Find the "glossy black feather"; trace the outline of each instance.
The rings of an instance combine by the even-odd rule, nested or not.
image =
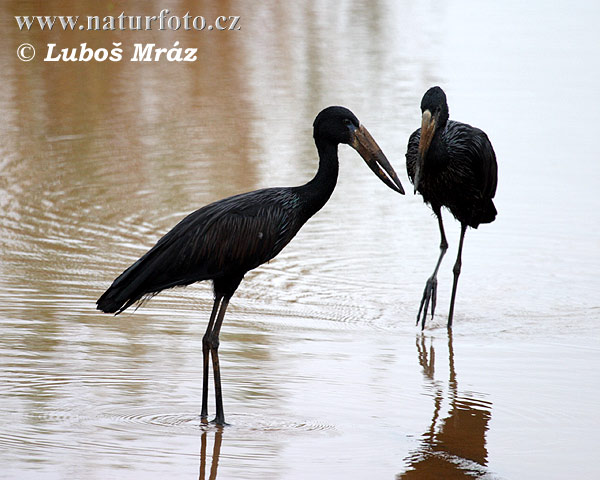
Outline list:
[[[304,206],[293,188],[269,188],[233,196],[208,205],[187,216],[162,238],[142,257],[118,277],[98,301],[98,308],[106,312],[114,313],[122,311],[146,295],[177,286],[184,286],[198,281],[212,279],[223,279],[225,290],[235,289],[246,272],[272,259],[288,244],[309,217],[301,214]]]
[[[490,223],[495,219],[497,212],[493,202],[497,184],[497,164],[495,154],[487,135],[481,130],[466,124],[450,120],[428,151],[424,164],[418,189],[425,202],[431,205],[434,211],[444,206],[448,208],[457,220],[475,228],[482,223]],[[409,178],[414,183],[415,168],[418,157],[418,149],[421,128],[410,135],[406,156],[406,165]]]

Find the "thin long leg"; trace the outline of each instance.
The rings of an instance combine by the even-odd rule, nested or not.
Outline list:
[[[214,327],[209,337],[210,352],[211,352],[213,367],[213,374],[215,390],[216,410],[216,418],[212,421],[218,425],[225,425],[225,420],[223,406],[221,386],[220,370],[218,352],[220,331],[224,317],[229,301],[229,297],[225,297],[222,302],[219,312],[216,319]]]
[[[201,418],[205,422],[208,415],[208,387],[209,365],[210,346],[209,341],[210,335],[213,329],[219,306],[223,297],[222,295],[215,295],[215,297],[211,315],[207,328],[202,340],[203,362],[203,386],[202,395]]]
[[[434,212],[438,220],[441,240],[440,243],[440,253],[433,273],[426,282],[417,317],[417,326],[420,320],[421,322],[421,328],[424,329],[427,314],[430,301],[431,301],[431,317],[433,318],[435,310],[437,293],[437,274],[443,258],[448,248],[448,243],[445,234],[440,208],[434,208]],[[422,311],[423,313],[421,318]]]
[[[447,326],[448,330],[452,328],[453,315],[454,311],[454,305],[458,281],[461,270],[462,261],[461,260],[464,238],[467,226],[465,223],[462,223],[457,258],[456,262],[453,268],[454,277],[453,284],[450,307]]]

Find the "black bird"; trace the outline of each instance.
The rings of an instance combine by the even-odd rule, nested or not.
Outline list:
[[[307,220],[323,207],[333,192],[338,176],[338,143],[348,144],[358,151],[372,171],[390,188],[403,194],[404,190],[396,174],[376,142],[351,111],[343,107],[328,107],[318,114],[313,124],[313,135],[319,157],[318,171],[312,180],[302,186],[263,189],[229,197],[203,207],[187,216],[165,235],[144,255],[119,276],[97,302],[97,308],[107,313],[120,313],[135,303],[166,289],[205,280],[213,280],[214,304],[203,341],[203,389],[201,417],[206,422],[207,412],[209,354],[212,359],[216,401],[216,416],[213,423],[225,425],[221,388],[218,351],[220,330],[229,301],[247,272],[272,259],[288,244]]]
[[[490,223],[494,221],[497,211],[492,200],[495,194],[497,183],[497,164],[493,147],[484,131],[466,124],[449,120],[449,113],[445,92],[436,85],[427,91],[421,101],[422,120],[421,127],[410,135],[406,156],[407,173],[414,186],[414,191],[421,194],[425,203],[429,204],[437,217],[441,236],[440,254],[433,273],[427,281],[421,301],[417,318],[417,324],[421,321],[424,329],[428,307],[431,300],[431,315],[433,319],[436,303],[437,281],[437,273],[443,257],[448,247],[442,220],[441,207],[446,207],[461,224],[461,231],[457,258],[453,270],[454,278],[447,326],[451,329],[457,285],[461,269],[461,259],[464,237],[467,227],[477,228],[481,223]]]

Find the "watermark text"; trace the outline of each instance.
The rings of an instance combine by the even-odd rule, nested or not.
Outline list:
[[[43,30],[50,31],[54,29],[88,31],[136,31],[169,30],[176,31],[182,29],[186,31],[226,31],[240,30],[240,16],[230,15],[222,15],[212,18],[208,18],[201,15],[191,15],[189,11],[182,16],[174,15],[167,9],[162,9],[158,15],[128,15],[123,11],[117,16],[88,16],[84,17],[76,16],[15,16],[16,24],[21,31]]]

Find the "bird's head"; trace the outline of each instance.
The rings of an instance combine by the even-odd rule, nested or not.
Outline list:
[[[317,116],[313,124],[313,136],[317,144],[324,142],[337,145],[341,143],[348,144],[358,152],[373,172],[390,188],[404,195],[404,190],[396,173],[378,145],[368,131],[351,111],[344,107],[338,106],[331,106],[321,111]]]
[[[421,176],[423,165],[433,138],[437,131],[442,131],[445,127],[449,117],[449,112],[445,92],[438,86],[433,86],[424,95],[421,102],[422,119],[419,146],[418,147],[418,159],[415,172],[414,183],[414,188],[416,193]]]
[[[424,95],[421,102],[421,111],[424,112],[428,110],[434,116],[435,116],[445,125],[449,117],[449,114],[446,96],[442,88],[438,86],[433,86]]]

